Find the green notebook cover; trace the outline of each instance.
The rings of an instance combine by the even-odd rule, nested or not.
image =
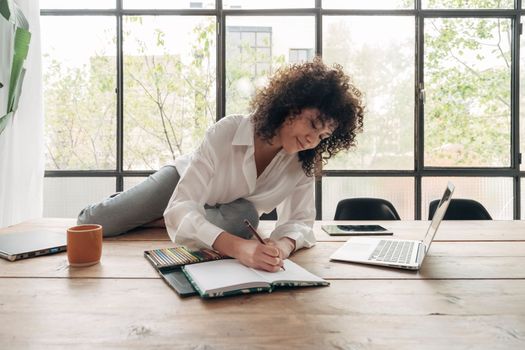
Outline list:
[[[284,265],[286,270],[273,273],[250,268],[243,265],[238,261],[234,259],[224,260],[211,261],[193,265],[188,265],[181,268],[183,272],[202,298],[211,298],[227,296],[260,292],[272,292],[275,288],[288,287],[329,286],[328,282],[304,269],[290,260],[285,260]]]

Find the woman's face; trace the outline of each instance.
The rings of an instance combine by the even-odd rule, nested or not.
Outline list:
[[[316,108],[303,108],[301,113],[292,118],[288,117],[280,128],[277,133],[280,143],[287,154],[293,154],[305,150],[314,148],[319,144],[321,140],[330,137],[336,127],[335,122],[331,121],[324,124],[320,117],[321,112]]]

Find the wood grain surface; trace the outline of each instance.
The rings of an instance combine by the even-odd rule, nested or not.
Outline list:
[[[104,240],[101,264],[84,268],[69,268],[65,253],[14,262],[0,260],[0,348],[7,349],[187,349],[525,349],[525,221],[466,221],[444,222],[422,269],[416,272],[330,261],[329,256],[348,238],[327,236],[319,225],[335,223],[327,221],[315,223],[315,232],[319,241],[315,248],[300,250],[291,259],[332,283],[329,287],[301,288],[202,301],[199,297],[181,298],[168,287],[143,257],[144,250],[173,246],[163,228],[139,229],[119,237]],[[73,219],[39,219],[0,229],[0,234],[30,230],[61,232],[75,224]],[[398,238],[421,238],[429,223],[425,221],[388,221],[381,224],[393,230]],[[260,231],[269,235],[275,222],[262,222]]]

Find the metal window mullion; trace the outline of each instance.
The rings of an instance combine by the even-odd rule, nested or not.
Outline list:
[[[317,9],[312,7],[313,8],[307,8],[275,9],[227,9],[219,10],[226,16],[307,16],[314,15],[317,11]]]
[[[522,0],[515,0],[516,9],[512,27],[513,33],[512,58],[511,65],[511,166],[516,172],[513,183],[514,196],[513,216],[515,220],[519,220],[521,216],[521,188],[520,167],[520,125],[519,127],[520,119],[520,52],[521,42],[520,42],[522,26],[521,21],[521,14]]]
[[[322,0],[315,0],[315,55],[322,57],[322,22],[323,20],[321,11],[322,5]],[[322,220],[322,201],[323,197],[322,190],[322,184],[323,176],[321,172],[321,175],[316,176],[315,181],[315,200],[316,216],[316,220]],[[322,169],[323,165],[321,161],[318,166]]]
[[[421,11],[421,0],[416,0],[415,5],[416,9],[415,22],[415,76],[414,99],[415,103],[414,114],[414,200],[414,218],[420,221],[422,210],[422,179],[424,167],[424,99],[424,72],[424,18]]]
[[[216,47],[216,97],[216,121],[217,121],[224,117],[226,112],[225,105],[226,104],[225,95],[226,82],[225,75],[225,37],[226,31],[225,16],[222,7],[222,0],[216,0],[216,26],[217,30],[216,37],[217,42]]]
[[[122,15],[127,16],[216,16],[216,9],[153,9],[124,9],[119,11]]]
[[[331,176],[338,177],[342,176],[365,177],[385,177],[408,176],[415,176],[420,175],[424,177],[438,177],[443,176],[466,177],[513,177],[517,176],[521,173],[515,169],[508,167],[510,168],[431,168],[421,169],[420,171],[410,170],[340,170],[323,170],[323,176]]]
[[[116,191],[118,192],[123,191],[124,184],[122,171],[123,173],[124,134],[123,130],[124,128],[123,111],[124,107],[123,104],[124,100],[123,89],[123,18],[121,10],[122,10],[122,0],[117,0],[117,6],[116,23],[117,21],[116,46],[117,87],[116,89],[117,97],[116,134],[117,138],[116,143],[116,169],[117,173],[116,180]]]
[[[101,10],[93,9],[40,9],[40,15],[49,16],[114,16],[117,11],[114,9],[99,9]]]

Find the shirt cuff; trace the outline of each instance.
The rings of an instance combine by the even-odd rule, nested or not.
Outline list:
[[[295,242],[295,247],[294,251],[296,251],[303,248],[309,248],[315,245],[315,238],[307,240],[304,235],[305,234],[295,231],[296,232],[279,231],[275,231],[269,236],[273,240],[277,240],[286,237],[294,240]]]

